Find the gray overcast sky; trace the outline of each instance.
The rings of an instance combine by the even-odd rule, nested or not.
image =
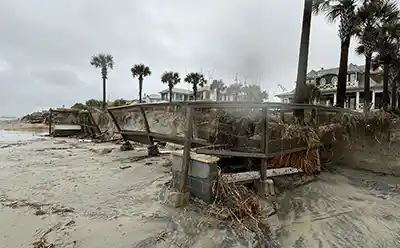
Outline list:
[[[166,87],[160,83],[160,74],[166,70],[178,71],[183,78],[186,73],[193,71],[200,71],[213,78],[221,78],[228,84],[232,83],[237,72],[241,80],[245,79],[250,83],[260,83],[271,95],[280,92],[277,86],[278,82],[291,90],[294,86],[296,72],[303,6],[304,0],[289,1],[255,0],[250,1],[240,0],[121,0],[115,1],[98,0],[0,0],[0,115],[20,116],[25,113],[44,108],[66,106],[92,98],[101,99],[101,83],[100,70],[91,67],[89,61],[91,56],[100,52],[111,53],[115,59],[115,69],[109,73],[108,90],[107,96],[111,99],[122,98],[138,98],[137,80],[133,80],[130,69],[134,63],[145,63],[151,67],[153,75],[144,80],[144,94],[156,93]],[[323,68],[338,66],[340,45],[336,25],[327,24],[323,17],[313,17],[309,63],[309,70]],[[363,64],[363,58],[356,55],[352,47],[349,62]],[[190,88],[185,84],[180,84],[180,88]]]

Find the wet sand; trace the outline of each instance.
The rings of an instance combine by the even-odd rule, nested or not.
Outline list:
[[[56,247],[75,248],[97,247],[101,248],[118,247],[140,248],[151,247],[226,247],[251,247],[249,240],[240,239],[227,224],[208,217],[202,205],[192,203],[187,209],[176,209],[164,203],[166,186],[171,178],[168,157],[150,158],[141,161],[131,162],[135,157],[147,154],[146,147],[136,147],[135,151],[119,152],[119,145],[110,143],[98,144],[71,139],[35,138],[29,140],[9,143],[9,145],[0,148],[0,219],[2,226],[0,230],[0,247],[33,247],[32,243],[43,236]],[[323,172],[311,182],[287,190],[277,197],[278,212],[264,221],[270,226],[271,233],[265,238],[270,241],[266,247],[352,247],[400,247],[400,216],[398,212],[400,205],[400,178],[393,176],[385,176],[355,169],[336,167],[330,172]],[[131,165],[126,169],[120,169],[120,165]]]
[[[0,232],[0,247],[33,247],[32,243],[48,232],[45,237],[57,247],[108,247],[249,247],[246,242],[237,238],[227,229],[222,228],[220,223],[216,223],[205,214],[205,210],[193,205],[186,209],[177,209],[163,203],[165,188],[171,178],[168,157],[150,158],[137,162],[128,162],[135,157],[147,154],[147,148],[137,148],[133,151],[120,152],[117,144],[96,144],[83,142],[73,139],[58,139],[42,138],[24,142],[0,149],[0,218],[2,225]],[[120,165],[130,165],[132,168],[120,169]]]

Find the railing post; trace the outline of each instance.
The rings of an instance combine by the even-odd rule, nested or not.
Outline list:
[[[108,112],[110,116],[115,124],[116,128],[117,128],[118,132],[121,132],[121,129],[116,119],[111,110],[108,109]]]
[[[151,137],[151,133],[149,125],[147,118],[147,117],[143,108],[144,107],[139,107],[140,110],[143,118],[144,118],[145,129],[147,133],[148,137],[149,144],[152,146],[153,144],[154,146],[154,141],[152,135]]]
[[[149,144],[150,144],[148,148],[148,155],[151,156],[157,156],[159,155],[159,151],[157,145],[154,145],[154,140],[151,134],[150,126],[149,125],[146,114],[143,108],[143,107],[140,106],[139,108],[141,112],[144,119],[144,122],[147,135]]]
[[[280,118],[283,123],[285,120],[284,111],[281,107],[280,112]]]
[[[193,110],[191,106],[187,106],[187,113],[186,115],[187,125],[185,137],[185,141],[184,148],[182,164],[183,174],[183,183],[181,186],[181,193],[185,193],[188,192],[188,176],[190,161],[190,157],[191,147],[193,132]]]
[[[53,111],[50,107],[49,112],[49,134],[51,137],[52,131],[52,129],[51,131],[52,127],[52,113]]]
[[[262,109],[262,131],[261,148],[264,154],[265,154],[265,158],[262,159],[260,169],[260,178],[259,189],[259,193],[261,196],[265,196],[268,192],[267,191],[268,186],[267,181],[268,156],[269,131],[268,125],[269,119],[269,111],[268,106]]]

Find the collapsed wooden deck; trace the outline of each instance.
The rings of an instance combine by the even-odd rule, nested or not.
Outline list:
[[[49,135],[55,137],[67,137],[79,135],[84,135],[94,137],[102,133],[94,120],[92,115],[90,111],[82,111],[74,109],[49,109],[49,118],[48,122],[49,128]],[[54,116],[58,114],[65,115],[73,114],[75,118],[74,117],[72,121],[67,118],[56,119]]]
[[[339,108],[316,105],[298,104],[268,103],[242,102],[231,102],[195,101],[193,102],[155,103],[145,104],[138,104],[109,108],[108,111],[118,130],[124,139],[151,145],[158,141],[169,142],[184,145],[182,168],[184,168],[184,182],[181,189],[182,192],[186,192],[188,183],[188,169],[191,157],[190,155],[191,151],[198,153],[222,158],[227,157],[257,158],[262,160],[260,171],[251,171],[224,176],[229,180],[233,182],[244,182],[250,180],[259,180],[264,181],[268,178],[277,175],[291,174],[300,172],[302,171],[294,168],[271,168],[268,164],[268,159],[273,157],[297,152],[312,149],[317,149],[320,147],[310,147],[304,141],[297,139],[285,139],[269,140],[269,133],[270,129],[268,125],[271,111],[278,111],[283,119],[285,112],[293,112],[294,109],[312,110],[315,123],[315,125],[319,125],[319,113],[324,112],[329,112],[335,114],[351,113],[352,114],[360,114],[350,110]],[[238,149],[234,147],[229,149],[224,148],[214,149],[209,147],[215,146],[208,141],[193,136],[194,124],[194,109],[207,109],[241,109],[245,108],[262,110],[262,116],[261,137],[254,139],[245,138],[240,141],[245,146],[258,148],[256,149]],[[170,108],[179,107],[185,109],[187,123],[185,136],[170,135],[151,131],[145,111],[148,108],[161,108],[159,107]],[[145,127],[144,131],[122,129],[114,114],[118,111],[132,110],[133,109],[139,110],[144,120]],[[321,138],[322,144],[332,141],[331,134],[328,133]]]

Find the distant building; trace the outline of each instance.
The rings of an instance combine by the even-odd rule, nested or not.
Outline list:
[[[172,91],[172,101],[188,101],[193,99],[193,92],[189,90],[177,88],[173,88]],[[165,90],[159,92],[160,94],[161,101],[169,101],[169,89],[165,89]]]
[[[198,90],[197,95],[197,99],[200,100],[210,100],[217,101],[217,94],[215,89],[213,90],[211,90],[209,85],[207,85]],[[229,95],[226,90],[220,92],[218,101],[233,101],[233,96]]]
[[[149,94],[151,95],[146,95],[145,98],[145,102],[148,103],[160,102],[161,100],[161,96],[158,94]]]
[[[315,84],[322,94],[322,104],[329,106],[333,106],[336,102],[337,96],[337,88],[339,68],[334,68],[326,69],[322,68],[318,71],[312,70],[307,74],[307,84]],[[348,68],[347,82],[345,107],[350,109],[359,110],[363,110],[364,96],[364,78],[365,66],[350,64]],[[370,84],[370,97],[372,105],[372,108],[379,108],[382,104],[382,98],[383,86],[381,78],[381,73],[378,71],[371,71]],[[282,103],[288,103],[292,102],[295,90],[292,91],[275,95],[280,98]]]

